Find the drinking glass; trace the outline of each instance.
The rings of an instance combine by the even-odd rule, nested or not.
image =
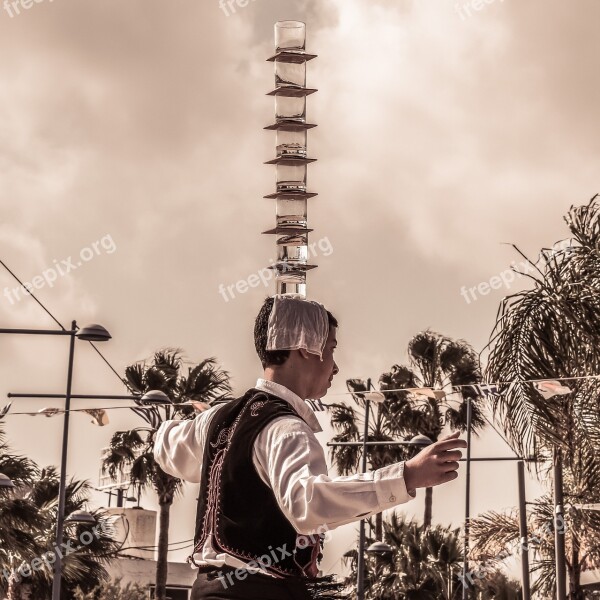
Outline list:
[[[306,123],[306,97],[304,96],[299,97],[275,96],[275,104],[276,120],[278,123],[288,121],[292,121],[300,123]]]
[[[307,186],[307,164],[287,165],[277,165],[277,192],[306,192]]]
[[[304,22],[300,21],[279,21],[275,23],[275,42],[276,52],[304,52],[306,39],[306,26]]]

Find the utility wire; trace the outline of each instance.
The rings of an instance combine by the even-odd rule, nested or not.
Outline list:
[[[26,288],[23,283],[15,273],[7,266],[5,262],[0,259],[0,263],[8,272],[35,301],[53,320],[64,332],[66,329],[41,301],[30,291]],[[88,342],[92,347],[116,376],[117,376],[121,384],[125,384],[128,389],[132,391],[128,383],[124,380],[122,378],[106,358],[92,342]]]
[[[599,379],[600,375],[585,375],[587,376],[565,377],[558,377],[550,379],[542,379],[520,380],[519,383],[534,383],[548,381],[564,381],[590,379]],[[402,391],[415,393],[425,395],[419,390],[428,389],[435,391],[445,391],[432,388],[399,388],[387,390],[370,390],[370,392],[376,391],[384,394]],[[131,409],[131,406],[109,406],[104,407],[90,407],[83,409],[70,409],[71,412],[85,412],[93,410],[106,410]],[[453,388],[476,387],[496,386],[504,384],[507,385],[513,382],[502,382],[494,384],[466,384],[453,386]],[[367,390],[357,392],[341,392],[330,395],[352,395],[352,396],[369,393]],[[136,406],[135,409],[146,410],[152,410],[162,405],[155,405],[151,406]],[[26,415],[31,415],[34,413],[24,412],[18,413],[9,413],[5,416]],[[192,405],[174,404],[164,405],[174,408],[187,407]],[[329,408],[331,404],[320,402],[324,406]],[[447,396],[457,392],[445,392]],[[502,394],[489,392],[493,395],[500,395]],[[65,410],[57,409],[61,414]],[[488,419],[488,423],[493,426]]]
[[[59,326],[63,331],[66,331],[65,327],[63,326],[37,298],[32,292],[28,290],[14,272],[0,259],[0,263],[21,286],[41,307]]]

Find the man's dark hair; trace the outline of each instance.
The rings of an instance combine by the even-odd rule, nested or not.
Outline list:
[[[268,297],[264,302],[255,321],[254,336],[256,350],[261,362],[263,369],[270,365],[281,365],[285,363],[289,356],[291,350],[286,350],[266,351],[268,324],[269,318],[274,302],[274,297]],[[338,327],[338,320],[327,310],[329,328]]]

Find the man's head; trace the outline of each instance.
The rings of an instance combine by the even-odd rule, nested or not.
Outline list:
[[[337,344],[336,331],[338,324],[336,318],[327,310],[328,333],[322,355],[323,360],[317,355],[302,348],[295,350],[267,350],[268,330],[269,319],[275,299],[271,297],[266,299],[261,308],[255,322],[254,335],[256,350],[264,370],[270,370],[281,373],[285,373],[286,377],[295,379],[300,385],[306,398],[316,399],[325,395],[331,383],[333,376],[338,372],[338,368],[333,357],[333,352]]]

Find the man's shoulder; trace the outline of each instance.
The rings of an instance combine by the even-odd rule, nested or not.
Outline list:
[[[254,388],[250,388],[246,393],[239,397],[216,402],[207,410],[200,415],[208,428],[214,417],[219,411],[223,410],[219,418],[220,421],[224,420],[228,421],[234,418],[243,410],[249,411],[255,417],[261,415],[271,420],[281,417],[298,418],[296,411],[283,399],[266,391]]]

